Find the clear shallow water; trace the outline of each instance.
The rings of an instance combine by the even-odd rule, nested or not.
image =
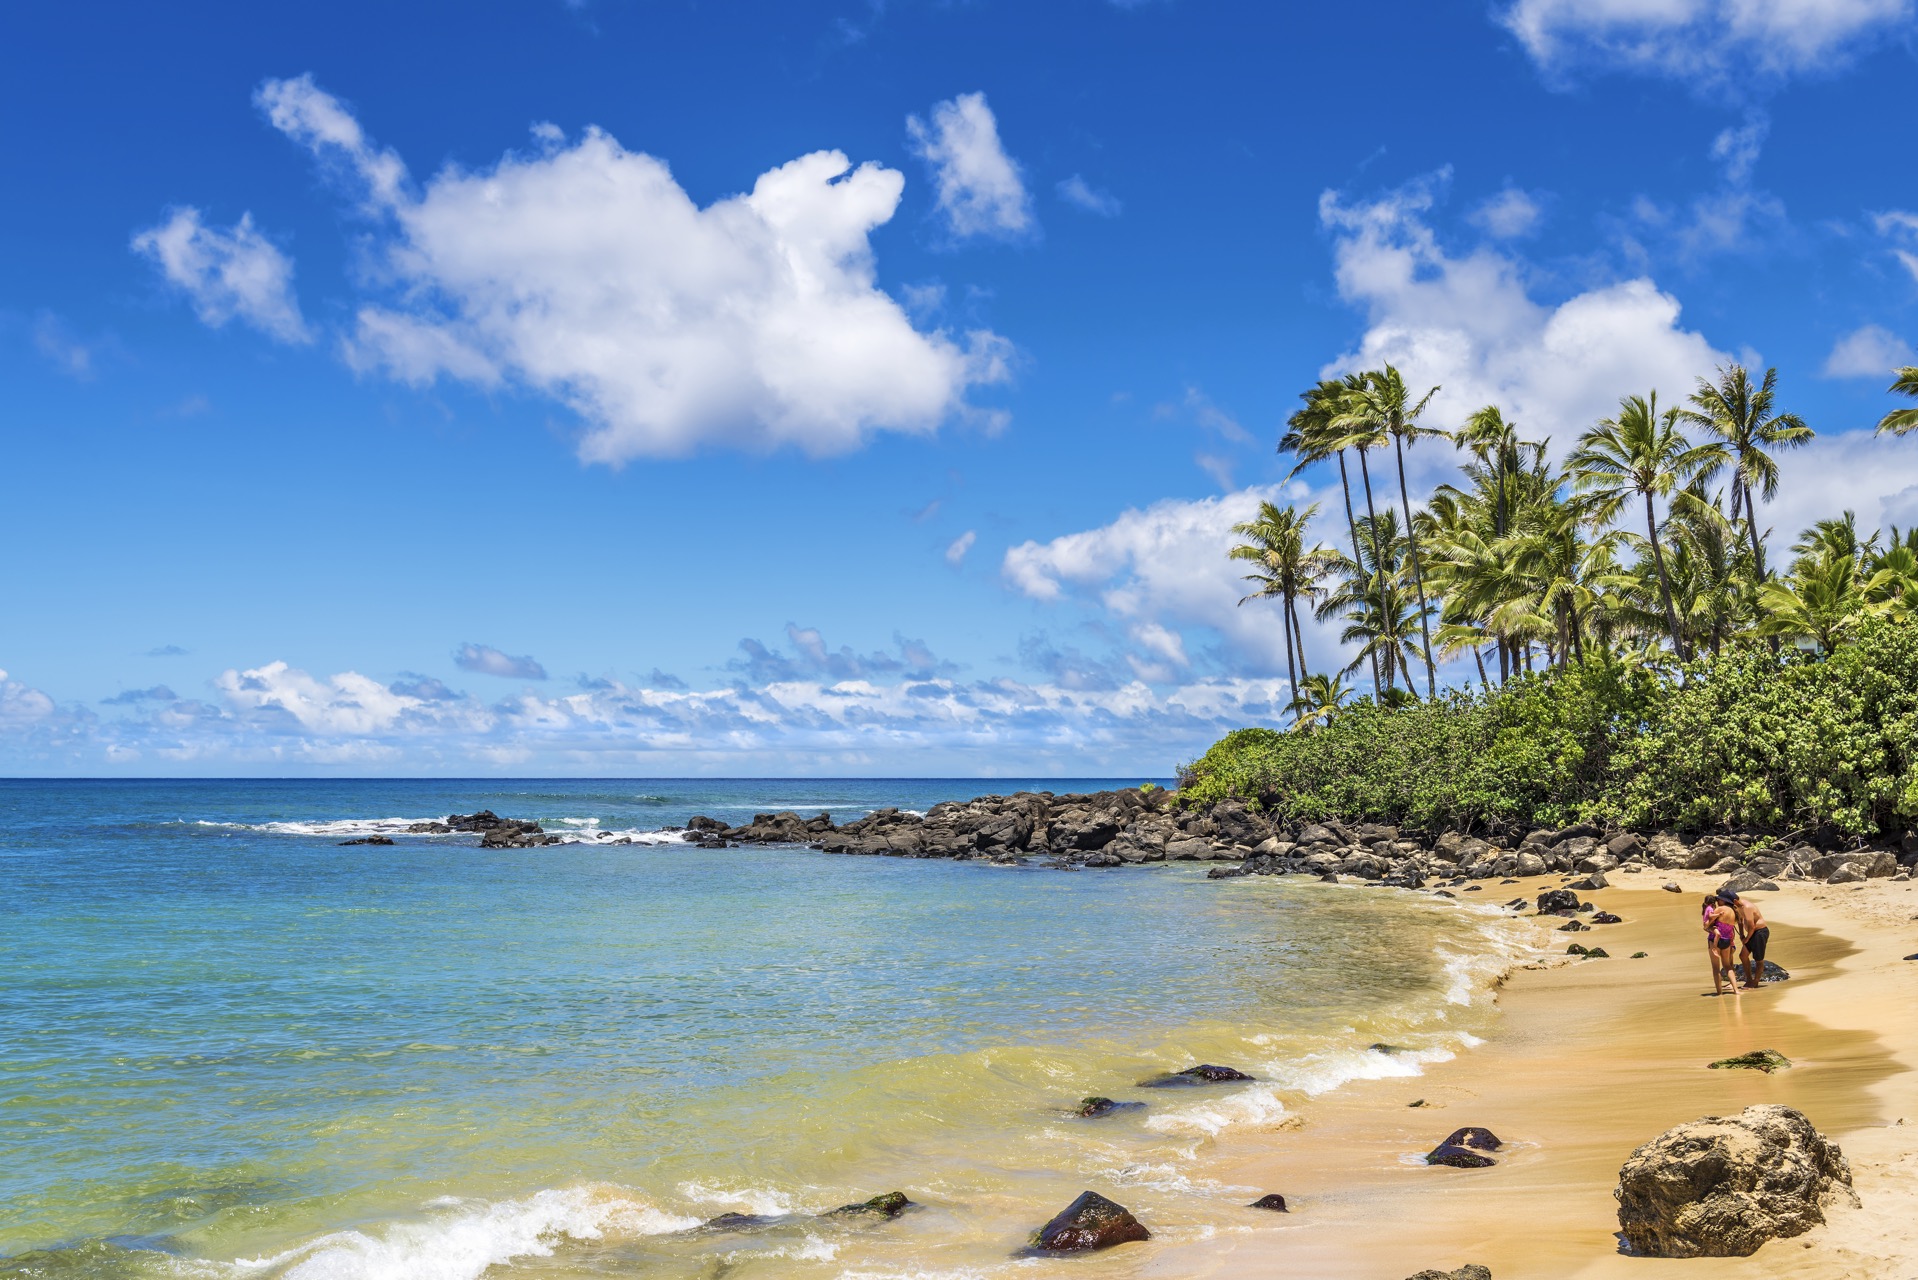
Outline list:
[[[1206,1180],[1205,1144],[1227,1126],[1275,1127],[1310,1094],[1361,1075],[1406,1074],[1459,1048],[1488,1015],[1481,987],[1520,943],[1499,916],[1404,894],[1258,879],[1211,882],[1191,866],[1073,873],[768,849],[704,851],[669,842],[482,852],[470,837],[402,838],[394,847],[339,847],[354,832],[484,807],[560,830],[641,832],[703,812],[729,820],[778,807],[846,816],[1031,785],[1078,791],[1096,781],[595,782],[0,782],[0,1276],[476,1277],[492,1271],[657,1277],[990,1274],[1035,1266],[1007,1260],[1025,1232],[1086,1186],[1118,1197],[1175,1242],[1230,1224],[1248,1192]],[[893,1223],[866,1227],[798,1220],[743,1234],[687,1231],[721,1211],[809,1214],[897,1188],[928,1207]],[[1228,1062],[1260,1075],[1260,1085],[1163,1092],[1132,1087],[1144,1074],[1198,1060]],[[1150,1101],[1148,1110],[1093,1123],[1061,1111],[1089,1092]]]

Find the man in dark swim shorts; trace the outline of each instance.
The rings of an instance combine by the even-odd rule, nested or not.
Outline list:
[[[1734,891],[1726,890],[1720,896],[1733,911],[1742,942],[1741,964],[1746,976],[1746,988],[1755,988],[1762,983],[1764,975],[1764,963],[1769,940],[1769,927],[1758,908],[1749,900],[1744,899]]]

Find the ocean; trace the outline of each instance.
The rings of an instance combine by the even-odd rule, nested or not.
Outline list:
[[[1494,908],[1286,877],[1212,880],[1191,863],[1085,871],[832,855],[796,848],[699,850],[658,832],[701,812],[733,823],[769,809],[853,816],[994,792],[1138,785],[1122,780],[581,780],[577,781],[0,781],[0,1276],[464,1280],[481,1277],[983,1277],[1071,1266],[1013,1258],[1029,1231],[1086,1188],[1122,1201],[1173,1247],[1220,1229],[1260,1229],[1244,1203],[1266,1189],[1225,1185],[1208,1174],[1206,1151],[1222,1132],[1284,1130],[1309,1098],[1355,1079],[1406,1074],[1470,1048],[1491,1017],[1490,983],[1525,947],[1517,926]],[[474,836],[398,835],[407,823],[486,808],[592,842],[483,851]],[[1142,1077],[1197,1062],[1238,1066],[1257,1083],[1178,1090],[1138,1089]],[[892,1221],[817,1218],[825,1210],[899,1189],[919,1207]],[[1068,1112],[1092,1093],[1150,1104],[1095,1121]],[[725,1212],[757,1216],[728,1230],[701,1226]],[[340,845],[379,832],[392,846]]]

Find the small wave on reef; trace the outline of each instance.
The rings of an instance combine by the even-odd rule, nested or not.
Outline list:
[[[236,1260],[222,1268],[229,1280],[477,1280],[492,1267],[509,1265],[523,1259],[549,1256],[568,1242],[605,1242],[666,1234],[699,1226],[700,1219],[668,1213],[624,1188],[609,1184],[543,1190],[521,1199],[496,1202],[436,1201],[423,1219],[334,1232],[270,1257]],[[180,1274],[205,1276],[213,1273],[198,1262]]]
[[[200,827],[296,836],[333,837],[397,836],[409,834],[408,828],[415,825],[442,820],[438,818],[357,818],[311,821],[273,821],[258,823],[227,821],[195,820],[190,824]]]

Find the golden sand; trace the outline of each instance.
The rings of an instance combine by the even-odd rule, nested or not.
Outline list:
[[[1772,927],[1771,958],[1792,972],[1791,981],[1715,998],[1697,916],[1700,897],[1719,881],[1702,873],[1611,873],[1612,888],[1580,895],[1625,921],[1579,933],[1545,933],[1555,951],[1574,941],[1607,949],[1611,959],[1551,961],[1513,973],[1498,996],[1503,1015],[1485,1044],[1416,1078],[1360,1082],[1299,1105],[1302,1127],[1220,1141],[1215,1176],[1286,1195],[1293,1212],[1270,1225],[1231,1231],[1203,1244],[1169,1249],[1138,1269],[1151,1276],[1284,1276],[1397,1280],[1424,1269],[1484,1263],[1498,1280],[1667,1276],[1918,1279],[1918,963],[1901,959],[1918,949],[1918,885],[1881,880],[1857,887],[1789,883],[1779,892],[1754,895]],[[1613,1187],[1630,1151],[1675,1124],[1773,1101],[1799,1108],[1849,1156],[1863,1208],[1833,1210],[1827,1226],[1742,1259],[1653,1260],[1620,1254]],[[1427,1167],[1414,1159],[1465,1124],[1487,1126],[1507,1143],[1494,1169]],[[1763,1047],[1782,1051],[1795,1066],[1775,1073],[1707,1069],[1712,1061]],[[1529,898],[1564,881],[1556,878],[1485,887],[1471,898]]]

